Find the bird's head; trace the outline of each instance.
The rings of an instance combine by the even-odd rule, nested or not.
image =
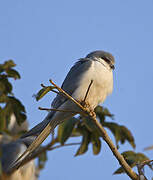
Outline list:
[[[104,51],[96,51],[89,53],[86,57],[86,58],[90,58],[94,60],[97,60],[101,62],[104,62],[109,65],[110,68],[113,69],[115,68],[114,63],[115,65],[115,60],[113,56],[111,56],[113,55],[109,53]]]

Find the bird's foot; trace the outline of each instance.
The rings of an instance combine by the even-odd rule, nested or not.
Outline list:
[[[90,116],[94,117],[95,118],[96,118],[96,114],[92,108],[91,107],[89,103],[84,101],[83,100],[80,104],[84,107],[86,112],[90,114]]]

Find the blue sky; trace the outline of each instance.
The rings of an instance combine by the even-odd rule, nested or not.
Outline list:
[[[9,59],[13,59],[17,65],[18,70],[22,76],[21,80],[14,82],[15,87],[14,92],[17,97],[21,99],[26,108],[30,127],[32,127],[43,119],[46,113],[38,110],[38,106],[45,107],[49,107],[54,95],[47,96],[38,103],[32,97],[40,88],[40,83],[49,84],[48,79],[53,79],[56,83],[60,85],[68,71],[75,61],[79,58],[94,50],[102,49],[110,52],[115,56],[116,62],[116,68],[114,74],[114,90],[112,95],[108,98],[104,104],[115,116],[115,121],[126,126],[132,131],[136,141],[136,152],[142,152],[143,148],[149,145],[153,144],[152,137],[152,131],[153,123],[152,119],[153,103],[153,72],[152,68],[153,64],[153,25],[152,21],[153,13],[152,9],[153,5],[153,1],[133,0],[126,1],[118,0],[112,1],[108,0],[80,1],[82,0],[75,1],[65,0],[61,1],[39,0],[6,0],[0,2],[0,63]],[[100,179],[125,180],[130,179],[125,175],[111,176],[118,166],[118,162],[113,156],[106,144],[103,141],[102,152],[97,156],[93,156],[90,148],[89,152],[82,156],[74,157],[77,147],[68,147],[56,150],[48,153],[49,158],[46,164],[46,168],[40,174],[40,180],[46,179],[47,180],[52,179],[61,180],[65,179],[69,180],[88,179]],[[131,149],[130,145],[126,144],[119,149],[120,152]],[[145,153],[152,159],[152,151]],[[146,173],[151,177],[151,173],[147,168]]]

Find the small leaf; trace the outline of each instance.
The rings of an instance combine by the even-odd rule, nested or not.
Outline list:
[[[12,86],[10,82],[9,82],[7,78],[2,78],[4,77],[0,76],[0,97],[2,94],[6,94],[6,95],[11,93],[12,91]]]
[[[35,96],[37,101],[38,101],[43,97],[50,91],[56,88],[52,86],[46,86],[48,87],[43,87]]]
[[[102,124],[104,125],[103,126],[108,128],[113,134],[115,138],[117,147],[118,147],[118,143],[121,138],[120,133],[120,126],[116,123],[109,122],[111,123],[106,122]]]
[[[132,151],[126,151],[122,153],[123,156],[126,161],[129,165],[129,166],[133,168],[135,165],[136,167],[136,164],[144,162],[145,160],[149,160],[149,158],[145,155],[141,153],[136,153]],[[117,169],[114,173],[115,174],[125,173],[124,169],[121,167]]]
[[[136,147],[133,135],[132,134],[130,131],[131,130],[129,130],[124,126],[120,126],[120,129],[121,133],[120,131],[121,135],[121,143],[124,143],[126,139],[129,143],[130,143],[133,148],[135,148]]]
[[[103,108],[101,106],[97,106],[95,109],[95,112],[96,114],[99,118],[101,122],[104,122],[105,121],[105,117],[103,113]]]
[[[5,70],[16,66],[16,64],[12,61],[14,60],[8,60],[7,62],[6,60],[2,66],[4,70],[5,68]]]
[[[107,108],[103,108],[103,112],[104,116],[107,116],[113,119],[114,115],[110,113],[108,109]]]
[[[81,119],[83,123],[81,124],[85,125],[88,130],[88,131],[93,132],[97,130],[93,121],[92,121],[87,117],[81,117]]]
[[[101,107],[103,106],[98,106],[95,108],[95,112],[96,114],[99,118],[101,123],[103,123],[105,121],[106,117],[106,116],[112,118],[113,120],[114,115],[110,113],[108,109],[106,108]]]
[[[62,146],[71,135],[73,130],[73,129],[75,125],[78,120],[77,118],[74,117],[70,118],[71,119],[65,121],[61,124],[59,125],[58,130],[58,140],[61,144]]]
[[[99,134],[93,133],[91,135],[91,140],[93,147],[93,154],[95,155],[99,154],[99,153],[101,149],[101,141],[98,135]]]
[[[13,112],[16,118],[16,120],[18,124],[19,125],[23,123],[26,119],[26,115],[25,112],[26,114],[25,108],[19,100],[13,97],[9,96],[8,95],[9,100],[6,106],[11,112]]]
[[[122,142],[120,143],[123,144],[126,142],[124,141],[128,141],[134,149],[135,147],[135,143],[134,138],[132,134],[125,126],[121,126],[116,123],[109,122],[105,122],[104,121],[103,126],[109,128],[111,132],[112,132],[115,138],[117,147],[118,147],[118,142]]]
[[[144,162],[145,160],[149,160],[149,158],[145,155],[142,153],[138,153],[136,154],[137,162]]]
[[[90,133],[87,131],[83,131],[83,136],[81,144],[75,155],[76,156],[84,154],[88,149],[88,146],[90,142]]]
[[[0,103],[6,103],[8,100],[7,96],[5,94],[1,94],[3,95],[0,95]]]
[[[20,79],[20,75],[16,70],[12,69],[8,69],[6,70],[8,77],[13,77],[15,79]]]

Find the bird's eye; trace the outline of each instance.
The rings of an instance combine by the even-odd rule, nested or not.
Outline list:
[[[102,60],[103,59],[109,64],[110,64],[110,60],[109,59],[105,57],[105,59],[103,56]]]

